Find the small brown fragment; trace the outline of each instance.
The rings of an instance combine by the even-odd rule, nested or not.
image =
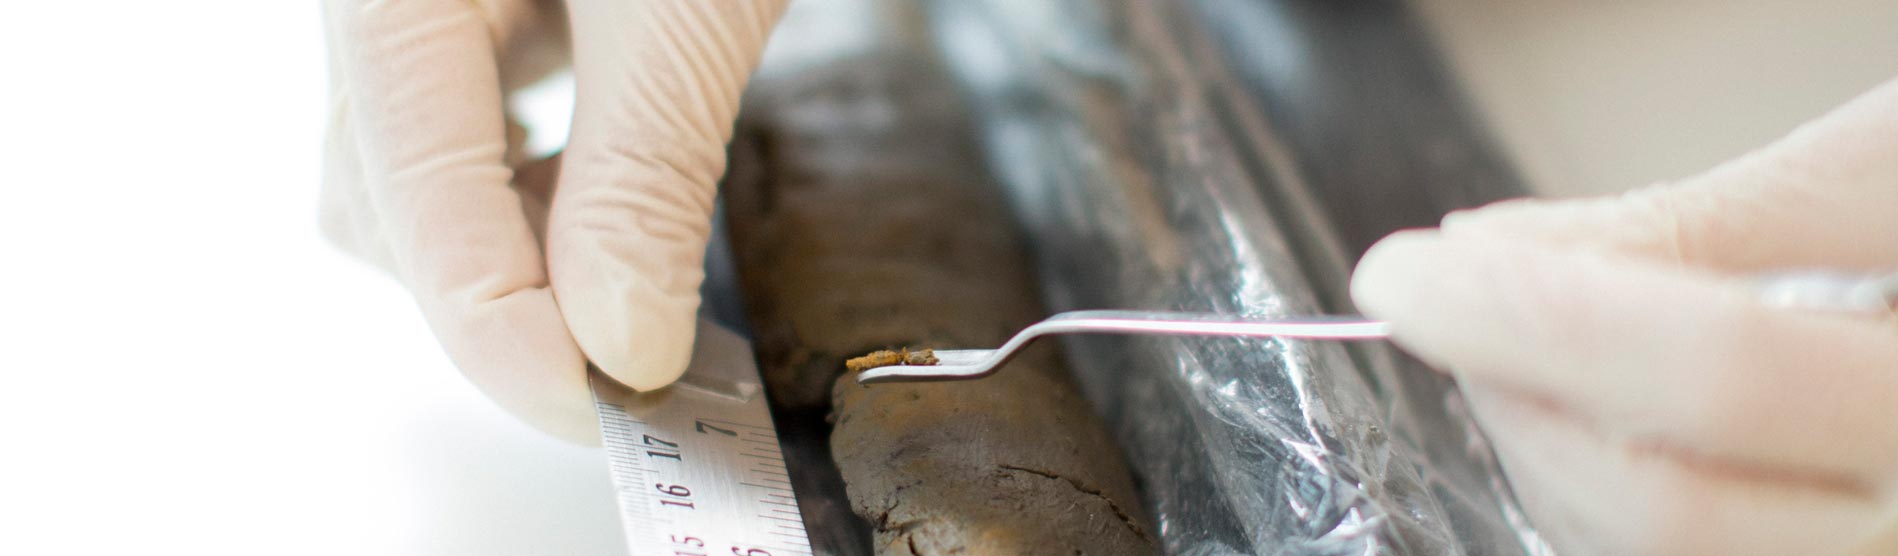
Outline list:
[[[848,371],[857,372],[879,367],[900,365],[921,366],[929,366],[936,365],[940,362],[931,349],[925,349],[914,351],[904,348],[897,350],[882,350],[845,361],[845,365]]]

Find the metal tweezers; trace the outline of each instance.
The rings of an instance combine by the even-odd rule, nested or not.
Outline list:
[[[1185,312],[1118,310],[1084,310],[1060,313],[1026,327],[997,349],[933,350],[938,363],[930,365],[897,364],[867,369],[856,378],[859,383],[946,381],[977,379],[993,374],[1031,342],[1047,335],[1087,333],[1195,336],[1260,337],[1319,340],[1379,340],[1389,338],[1389,324],[1356,316],[1319,316],[1292,318],[1253,318],[1237,315]],[[1870,276],[1820,272],[1798,272],[1768,275],[1754,282],[1762,301],[1768,305],[1815,311],[1889,317],[1898,311],[1898,273]]]

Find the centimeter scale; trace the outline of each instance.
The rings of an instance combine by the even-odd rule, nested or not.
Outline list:
[[[654,392],[638,393],[593,370],[589,375],[630,554],[637,556],[814,556],[789,478],[748,340],[701,319],[689,369],[677,384]]]

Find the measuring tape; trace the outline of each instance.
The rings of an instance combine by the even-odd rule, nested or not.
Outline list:
[[[630,554],[637,556],[813,556],[748,340],[701,319],[689,369],[677,384],[658,391],[639,394],[594,371],[589,375]]]

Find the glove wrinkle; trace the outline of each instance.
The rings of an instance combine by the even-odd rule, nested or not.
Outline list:
[[[730,139],[739,96],[784,2],[627,2],[589,0],[570,3],[569,12],[575,40],[576,109],[573,130],[549,219],[547,266],[570,330],[581,349],[603,372],[634,389],[649,390],[666,385],[684,371],[690,351],[717,181],[726,169],[725,146]]]

